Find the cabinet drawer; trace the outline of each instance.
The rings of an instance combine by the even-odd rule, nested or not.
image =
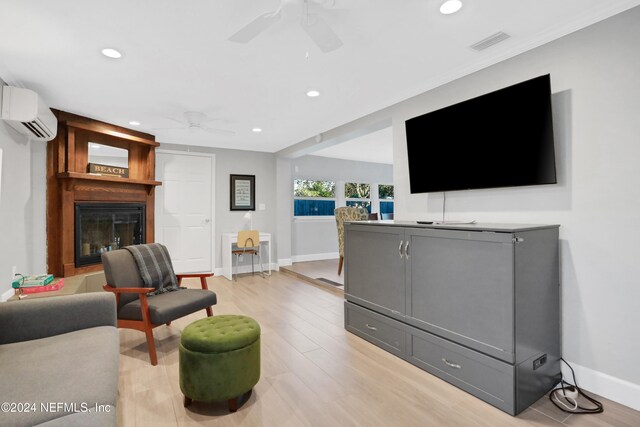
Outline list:
[[[351,303],[345,301],[345,328],[349,331],[397,356],[404,356],[406,335],[405,328],[407,327],[401,323]]]
[[[514,400],[515,390],[514,366],[500,361],[493,358],[408,326],[410,340],[407,351],[407,360],[414,364],[495,406],[515,416]]]

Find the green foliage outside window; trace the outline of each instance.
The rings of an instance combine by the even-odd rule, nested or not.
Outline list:
[[[365,208],[370,214],[371,212],[371,202],[369,201],[347,201],[345,206],[360,207]]]
[[[393,199],[394,197],[394,186],[392,185],[379,185],[378,188],[379,195],[379,199]]]
[[[366,199],[370,198],[370,184],[354,183],[345,183],[345,198],[362,198]]]
[[[295,179],[294,182],[294,197],[310,197],[331,198],[335,198],[335,183],[328,181],[315,181],[311,180]]]

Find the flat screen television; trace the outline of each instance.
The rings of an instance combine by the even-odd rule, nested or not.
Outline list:
[[[539,185],[557,183],[552,118],[550,76],[545,75],[410,119],[405,122],[409,165],[410,193],[423,193],[475,189]]]

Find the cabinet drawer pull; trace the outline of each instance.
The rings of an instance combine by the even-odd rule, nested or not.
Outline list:
[[[403,255],[402,247],[404,242],[402,241],[404,240],[401,240],[399,245],[398,250],[400,257],[402,258],[404,254]]]
[[[442,361],[448,366],[452,368],[459,369],[461,369],[461,365],[455,363],[449,362],[446,358],[442,358]]]
[[[367,323],[367,324],[364,325],[369,329],[373,331],[377,331],[377,328],[373,326],[372,326]]]

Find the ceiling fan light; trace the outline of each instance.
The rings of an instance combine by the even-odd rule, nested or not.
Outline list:
[[[445,15],[452,14],[460,10],[462,6],[462,2],[459,0],[447,0],[442,4],[440,8],[440,12]]]
[[[111,48],[106,48],[101,51],[103,55],[110,58],[117,59],[122,57],[122,53],[115,49]]]
[[[318,97],[320,94],[320,92],[316,90],[310,90],[306,93],[308,97]]]

